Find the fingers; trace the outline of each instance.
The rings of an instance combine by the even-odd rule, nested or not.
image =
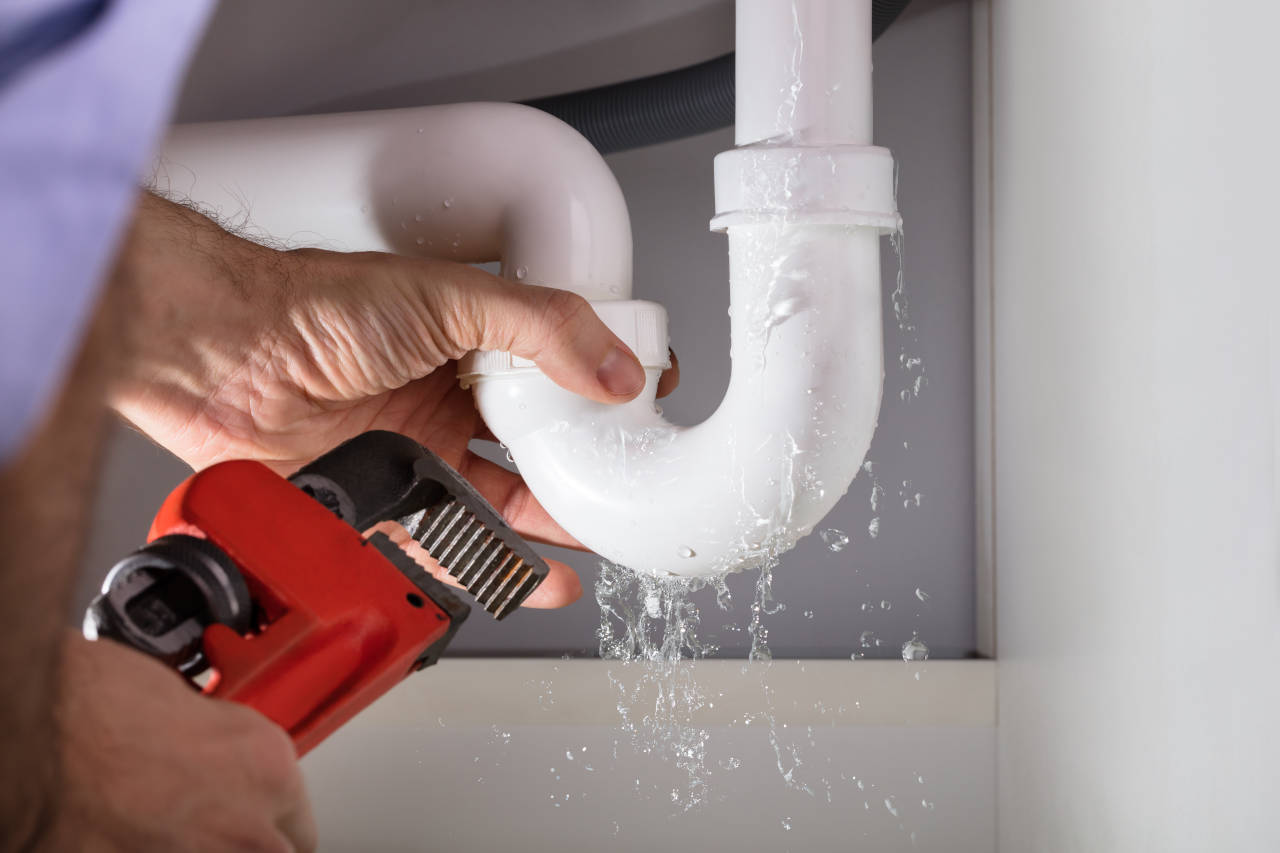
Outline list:
[[[575,571],[566,564],[555,560],[546,560],[549,568],[548,575],[534,592],[523,602],[521,606],[542,609],[563,607],[577,600],[582,595],[582,585]],[[393,522],[382,522],[367,532],[380,532],[386,535],[407,554],[438,580],[454,587],[462,586],[453,578],[399,525]]]
[[[522,606],[537,609],[552,609],[566,606],[578,600],[583,592],[581,582],[576,572],[566,564],[555,560],[546,560],[550,570],[545,580],[531,593]]]
[[[666,396],[676,389],[679,383],[680,377],[680,371],[678,359],[673,350],[669,349],[669,355],[671,366],[664,371],[659,378],[656,397],[662,398]]]
[[[289,843],[284,849],[298,853],[312,853],[318,845],[318,835],[293,741],[279,726],[263,717],[257,709],[224,702],[218,709],[220,715],[242,727],[241,743],[246,752],[244,758],[246,771],[256,780],[260,790],[269,795],[264,804],[270,801],[275,830]]]
[[[546,511],[532,494],[520,476],[469,451],[460,463],[458,470],[492,504],[515,531],[527,539],[537,542],[582,550],[587,550],[582,544],[560,526]]]
[[[511,283],[468,266],[450,270],[447,285],[424,288],[423,293],[454,349],[465,352],[474,349],[506,351],[535,362],[553,381],[569,390],[600,402],[615,403],[633,399],[643,387],[646,374],[633,353],[598,317],[584,298],[560,289]]]
[[[499,439],[494,435],[485,422],[481,419],[477,419],[475,431],[472,438],[483,441],[498,443]]]
[[[277,819],[276,826],[280,832],[292,845],[291,849],[300,853],[312,853],[318,848],[318,834],[310,804],[305,795],[295,803],[293,807]]]

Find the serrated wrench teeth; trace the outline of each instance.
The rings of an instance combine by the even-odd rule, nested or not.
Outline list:
[[[451,496],[436,506],[405,518],[402,522],[427,553],[433,557],[447,573],[466,589],[487,612],[500,619],[512,612],[536,586],[542,576],[506,543],[498,532],[491,530],[461,501]]]

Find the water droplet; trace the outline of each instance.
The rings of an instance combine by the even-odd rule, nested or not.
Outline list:
[[[781,819],[781,825],[785,831],[790,831],[792,827],[791,819],[789,816]]]
[[[902,659],[905,661],[924,661],[928,659],[929,653],[929,648],[918,636],[914,636],[902,645]]]
[[[916,492],[912,499],[916,507],[920,507],[922,499],[922,493]]]
[[[576,759],[575,758],[571,750],[566,750],[565,754],[566,760],[572,761]]]
[[[935,803],[931,802],[926,799],[922,799],[921,803],[923,807],[927,810],[932,811],[935,809]]]
[[[515,461],[511,452],[507,451],[505,455],[507,460],[508,461],[514,463]]]
[[[419,214],[415,214],[414,219],[417,222],[421,222],[423,221],[423,217],[421,213],[417,213]]]
[[[798,297],[791,297],[779,301],[774,304],[771,309],[771,314],[774,321],[776,323],[786,320],[806,307],[804,301]]]
[[[524,280],[528,273],[527,268],[523,266],[518,266],[515,271],[515,276],[516,280]]]
[[[849,536],[840,530],[835,528],[827,528],[819,531],[819,536],[832,552],[838,552],[843,550],[849,543]]]
[[[924,784],[924,778],[921,774],[917,774],[916,779],[919,784]]]
[[[657,619],[661,617],[661,599],[658,590],[651,590],[646,593],[644,601],[646,612],[650,618]]]
[[[926,602],[930,598],[929,594],[925,592],[921,589],[917,587],[915,590],[915,597],[922,602]]]
[[[417,133],[420,134],[424,133],[424,128],[420,126],[417,130]]]
[[[361,204],[360,209],[361,213],[368,213],[369,209],[369,208],[368,204]]]
[[[680,557],[688,559],[696,556],[696,552],[691,548],[687,546],[681,546],[677,552]]]
[[[454,202],[452,198],[447,198],[442,201],[442,207],[445,209],[449,209],[453,206]]]
[[[882,600],[880,603],[880,609],[887,611],[892,608],[892,603],[887,600]]]
[[[804,610],[803,615],[806,619],[810,619],[810,620],[814,618],[814,612],[811,610]]]
[[[866,630],[861,633],[859,641],[860,646],[865,649],[870,648],[875,644],[875,638],[873,630]]]
[[[420,246],[425,243],[425,237],[420,236],[415,239],[415,243]]]
[[[907,441],[903,441],[902,445],[904,450],[910,449],[909,448],[909,442]]]
[[[884,803],[886,808],[892,816],[897,817],[899,814],[898,810],[894,801],[894,797],[891,795],[885,798]]]
[[[875,517],[868,523],[868,533],[871,538],[876,538],[880,531],[880,521],[879,517]]]

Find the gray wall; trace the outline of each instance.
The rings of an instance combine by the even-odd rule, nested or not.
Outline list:
[[[901,167],[899,204],[906,223],[906,287],[915,333],[904,334],[886,310],[886,393],[878,430],[869,457],[885,490],[878,538],[868,536],[870,484],[863,474],[826,521],[848,532],[852,541],[843,552],[833,554],[815,535],[786,557],[775,577],[775,594],[787,609],[767,620],[774,655],[847,657],[867,629],[886,643],[869,655],[896,656],[901,643],[917,631],[937,656],[962,657],[974,648],[969,39],[969,5],[955,0],[917,0],[875,47],[876,141],[893,149]],[[731,50],[731,5],[725,2],[563,3],[583,13],[573,28],[544,27],[538,35],[556,50],[530,51],[528,7],[538,6],[542,23],[555,16],[548,4],[486,3],[505,10],[480,26],[458,3],[412,4],[383,1],[374,4],[334,3],[308,11],[306,28],[281,33],[291,4],[223,3],[192,70],[178,114],[196,120],[301,112],[319,105],[347,108],[400,106],[456,99],[518,99],[677,67]],[[696,423],[714,410],[728,382],[727,256],[724,238],[706,230],[713,208],[710,159],[733,144],[730,130],[609,157],[630,205],[635,241],[636,295],[668,306],[673,344],[681,359],[683,384],[663,407],[675,422]],[[184,466],[123,428],[114,436],[86,560],[80,607],[108,565],[140,542],[157,503],[186,473]],[[598,610],[589,596],[561,612],[527,612],[499,625],[475,618],[455,641],[455,650],[477,653],[594,653]],[[745,654],[745,633],[720,627],[745,624],[754,576],[731,578],[735,609],[720,615],[711,596],[703,597],[704,629],[717,636],[727,654]],[[922,358],[927,382],[918,398],[899,399],[915,375],[898,367],[898,354]],[[596,569],[592,557],[568,555],[589,586]],[[883,287],[888,307],[897,270],[887,250]],[[408,44],[433,44],[433,31],[449,49],[440,54],[409,51]],[[641,18],[637,35],[621,36],[623,11]],[[919,507],[903,508],[903,480],[923,496]],[[394,21],[394,35],[374,24]]]

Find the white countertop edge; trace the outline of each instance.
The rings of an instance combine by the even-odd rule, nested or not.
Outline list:
[[[693,679],[706,702],[689,716],[690,724],[736,726],[770,709],[776,724],[846,727],[869,726],[920,727],[993,727],[996,722],[996,668],[992,660],[949,660],[912,663],[889,660],[787,660],[747,665],[745,661],[717,659],[682,663],[673,679]],[[627,704],[642,715],[657,695],[657,673],[645,666],[593,659],[503,658],[445,658],[438,665],[412,675],[348,724],[355,728],[478,728],[518,726],[616,726],[619,722],[618,702],[623,690],[640,693]]]

